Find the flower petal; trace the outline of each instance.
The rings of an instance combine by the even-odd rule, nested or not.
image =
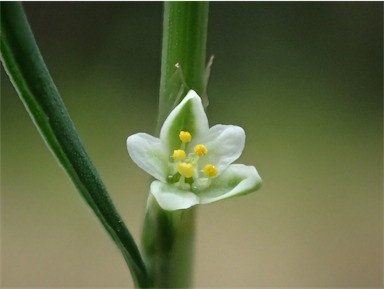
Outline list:
[[[201,165],[210,164],[215,165],[219,172],[219,174],[226,169],[227,166],[239,158],[244,148],[245,142],[245,132],[241,127],[232,125],[219,125],[214,126],[209,129],[208,134],[201,139],[195,140],[200,142],[206,146],[208,150],[208,154],[201,158]]]
[[[168,153],[166,148],[159,139],[145,133],[138,133],[131,136],[127,138],[127,144],[128,152],[132,160],[142,169],[157,179],[164,182],[166,181],[168,166]]]
[[[199,197],[196,195],[194,193],[178,189],[175,185],[172,185],[158,181],[152,181],[150,188],[152,194],[155,198],[162,209],[170,211],[178,210],[182,209],[186,209],[199,203]]]
[[[261,185],[261,179],[255,167],[251,166],[247,166],[239,164],[234,164],[229,166],[228,166],[226,170],[220,175],[216,178],[212,179],[212,183],[210,187],[203,191],[199,193],[200,201],[201,204],[211,203],[220,200],[233,197],[247,194],[257,190]]]
[[[167,146],[170,152],[171,151],[180,147],[180,142],[179,135],[180,131],[187,131],[191,133],[192,139],[197,138],[207,133],[209,128],[208,124],[208,120],[202,104],[201,99],[195,91],[190,90],[183,100],[175,107],[165,121],[161,129],[160,138]]]

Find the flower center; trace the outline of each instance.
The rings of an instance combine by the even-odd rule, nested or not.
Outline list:
[[[217,168],[212,164],[207,164],[202,168],[200,167],[199,160],[208,154],[208,148],[203,144],[198,144],[194,146],[193,151],[187,154],[186,149],[189,142],[191,142],[192,138],[191,134],[186,131],[181,131],[179,135],[181,143],[180,148],[174,150],[170,158],[170,169],[171,173],[166,180],[182,189],[196,191],[200,191],[210,186],[211,178],[216,176],[218,172]]]

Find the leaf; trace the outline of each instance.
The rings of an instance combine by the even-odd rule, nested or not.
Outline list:
[[[210,76],[211,70],[212,64],[213,66],[214,55],[211,55],[211,56],[207,65],[205,69],[204,78],[204,89],[202,95],[202,102],[205,109],[207,109],[208,105],[209,105],[209,101],[207,93],[208,84]]]
[[[1,2],[1,61],[21,99],[44,140],[52,152],[68,174],[82,196],[118,247],[123,255],[129,267],[136,286],[143,288],[151,285],[142,259],[138,249],[129,231],[115,208],[111,199],[92,162],[83,146],[72,121],[43,60],[20,2]]]

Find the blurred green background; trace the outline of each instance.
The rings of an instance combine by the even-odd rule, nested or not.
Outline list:
[[[208,91],[210,123],[236,124],[244,127],[247,134],[246,149],[239,162],[256,165],[264,181],[262,189],[255,194],[200,207],[198,211],[195,287],[331,287],[378,288],[383,286],[383,198],[382,194],[383,134],[383,2],[289,2],[279,3],[257,2],[213,2],[210,6],[208,53],[216,55]],[[129,159],[125,145],[126,138],[137,131],[154,132],[159,82],[162,17],[162,2],[156,2],[64,3],[33,2],[24,3],[32,28],[45,60],[83,140],[117,206],[137,240],[139,239],[149,177]],[[40,137],[2,69],[1,82],[1,287],[132,287],[131,278],[122,257],[56,162]]]

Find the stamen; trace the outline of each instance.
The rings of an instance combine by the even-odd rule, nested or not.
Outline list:
[[[205,174],[210,177],[213,177],[217,175],[218,174],[218,170],[217,169],[214,165],[210,164],[207,164],[204,168],[203,170],[204,174]]]
[[[186,156],[186,154],[184,150],[178,149],[179,150],[174,150],[172,156],[174,160],[178,161],[184,159]]]
[[[178,171],[179,173],[187,178],[191,178],[194,174],[194,169],[195,169],[193,165],[189,163],[183,162],[182,162],[178,164]]]
[[[211,181],[211,177],[215,177],[218,173],[217,168],[211,164],[207,164],[202,171],[198,164],[200,158],[208,153],[207,147],[203,144],[194,145],[194,151],[187,153],[186,147],[192,139],[191,134],[187,131],[180,131],[179,137],[182,142],[179,149],[175,149],[169,159],[170,170],[171,174],[167,178],[167,182],[175,185],[181,189],[186,190],[191,190],[197,192],[210,186]],[[204,172],[205,176],[200,175],[200,172]]]
[[[180,140],[184,143],[186,143],[190,142],[192,138],[190,133],[186,131],[181,131],[179,135]]]
[[[199,156],[199,157],[207,154],[208,150],[205,145],[201,144],[199,144],[194,147],[194,150],[197,156]]]

